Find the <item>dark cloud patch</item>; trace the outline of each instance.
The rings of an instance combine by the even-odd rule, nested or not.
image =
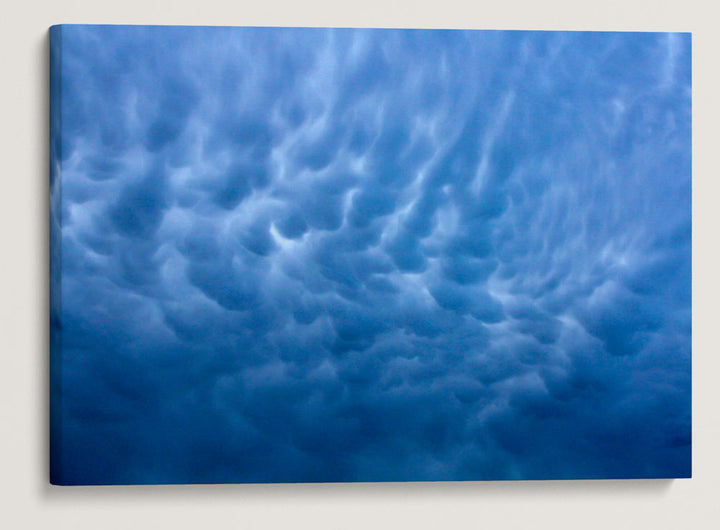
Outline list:
[[[393,239],[388,242],[387,248],[387,252],[392,258],[397,268],[402,272],[416,273],[424,271],[427,267],[426,260],[423,254],[420,244],[416,238],[408,232],[401,230]]]
[[[149,151],[154,152],[159,150],[169,143],[174,142],[183,131],[188,119],[198,102],[199,98],[197,91],[186,79],[170,79],[163,80],[158,91],[158,99],[155,103],[154,118],[147,129],[145,142]]]
[[[251,192],[254,187],[258,187],[266,181],[267,170],[262,166],[237,164],[228,169],[222,184],[213,192],[213,202],[218,206],[227,210],[233,210]]]
[[[208,146],[208,150],[212,151],[230,147],[243,152],[248,152],[261,157],[266,157],[274,140],[275,132],[269,123],[265,114],[259,113],[247,113],[241,112],[237,114],[223,115],[218,116],[217,128],[212,132],[214,133]]]
[[[254,277],[227,260],[216,262],[196,262],[191,264],[188,270],[188,277],[189,281],[211,299],[226,309],[233,311],[249,310],[256,305],[259,295],[259,285],[254,282]]]
[[[650,334],[659,328],[664,322],[663,308],[652,299],[642,299],[614,285],[605,284],[597,289],[589,301],[589,307],[585,308],[581,319],[590,333],[602,340],[608,352],[615,355],[629,355],[641,352]]]
[[[476,283],[486,279],[490,274],[494,272],[498,265],[497,260],[493,258],[487,259],[481,259],[472,257],[456,256],[451,256],[443,260],[442,269],[446,277],[462,285],[466,285]]]
[[[285,215],[278,221],[277,228],[282,236],[288,239],[296,239],[303,235],[308,229],[307,223],[303,215],[297,209],[293,209]]]
[[[276,247],[273,237],[269,231],[270,226],[268,221],[260,218],[242,231],[239,237],[244,247],[255,254],[262,256],[268,256]]]
[[[117,199],[110,207],[108,214],[118,232],[126,237],[137,238],[148,238],[157,230],[162,220],[166,206],[165,189],[165,176],[161,167],[136,181],[130,184],[124,188]]]
[[[349,218],[351,223],[357,227],[361,228],[366,226],[376,218],[392,213],[395,209],[395,203],[396,199],[395,194],[381,188],[374,192],[369,190],[363,190],[354,195],[352,201],[352,207]]]
[[[691,213],[690,39],[688,35],[623,33],[62,26],[62,90],[51,92],[62,111],[53,148],[53,264],[63,303],[53,303],[53,330],[63,330],[53,356],[53,417],[61,417],[62,429],[53,428],[53,481],[63,483],[250,482],[684,477],[690,475]]]

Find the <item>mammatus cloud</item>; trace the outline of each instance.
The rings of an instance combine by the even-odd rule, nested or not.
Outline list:
[[[53,199],[61,267],[61,306],[54,306],[54,321],[63,338],[54,363],[54,409],[63,420],[53,435],[53,478],[62,483],[230,482],[669,477],[690,476],[691,213],[690,208],[690,37],[686,34],[64,26],[52,35],[61,46],[61,109]]]

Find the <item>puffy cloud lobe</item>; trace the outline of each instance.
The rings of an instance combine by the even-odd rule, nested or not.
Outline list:
[[[53,459],[53,477],[62,483],[231,482],[666,477],[690,474],[690,36],[671,34],[63,26],[61,201],[62,306],[52,308],[62,328],[60,457]]]

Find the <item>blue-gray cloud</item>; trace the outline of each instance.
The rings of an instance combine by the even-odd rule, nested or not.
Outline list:
[[[62,34],[61,91],[52,93],[61,111],[53,153],[54,268],[61,263],[60,304],[53,306],[52,323],[62,341],[53,354],[53,414],[62,418],[53,432],[53,481],[64,483],[228,482],[673,477],[690,475],[691,211],[690,37],[686,34],[87,26],[54,28],[54,44]]]

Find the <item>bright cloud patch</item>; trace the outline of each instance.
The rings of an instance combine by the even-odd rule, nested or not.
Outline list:
[[[53,478],[60,483],[242,482],[677,477],[690,475],[691,213],[690,37],[686,34],[64,26],[52,34],[61,58],[61,87],[53,96],[61,111],[54,147],[55,265],[61,269],[61,305],[54,306],[54,329],[61,338],[53,363],[53,410],[62,420],[53,431]]]

